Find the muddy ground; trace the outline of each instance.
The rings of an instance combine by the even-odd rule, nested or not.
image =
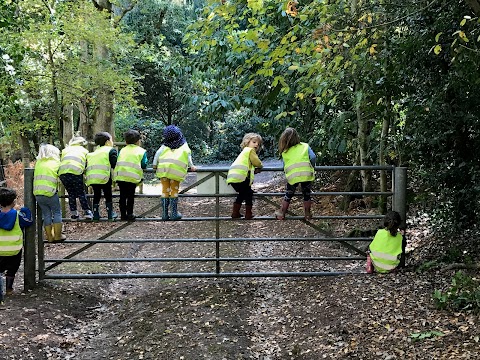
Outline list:
[[[172,278],[69,280],[46,280],[32,291],[22,292],[23,275],[19,273],[13,296],[7,297],[5,309],[0,310],[0,359],[80,359],[84,360],[109,359],[123,360],[142,359],[386,359],[477,359],[479,354],[478,316],[470,312],[452,313],[436,309],[432,297],[434,289],[447,289],[453,272],[434,271],[418,273],[415,266],[423,262],[422,257],[432,257],[430,252],[412,250],[406,269],[390,275],[365,275],[363,261],[281,261],[269,262],[247,261],[221,264],[224,272],[346,271],[350,274],[340,276],[294,277]],[[214,237],[215,229],[213,223],[194,221],[165,222],[153,221],[131,223],[65,223],[68,240],[95,239],[120,226],[125,227],[110,238],[127,239],[182,238],[186,239]],[[137,258],[212,257],[215,253],[215,244],[196,241],[188,243],[149,243],[97,244],[78,256],[85,258]],[[224,257],[325,256],[355,256],[338,243],[314,242],[269,242],[221,243],[220,252]],[[144,261],[116,263],[67,263],[52,269],[51,273],[107,273],[213,272],[215,264],[205,261],[180,263]],[[298,220],[270,221],[257,218],[253,220],[224,221],[220,227],[221,237],[303,237],[318,236],[318,231]],[[215,200],[195,197],[181,200],[179,207],[185,218],[214,215]],[[376,227],[374,223],[362,224],[339,221],[313,220],[317,228],[329,234],[344,235],[359,227]],[[420,220],[410,223],[409,246],[425,249],[429,231]],[[83,245],[75,243],[45,245],[46,258],[62,258]],[[314,203],[314,213],[336,213],[333,198]],[[281,181],[266,179],[254,185],[262,192],[281,190]],[[275,208],[258,199],[253,207],[256,216],[271,216]],[[143,198],[136,202],[137,213],[151,209],[159,200]],[[232,199],[223,198],[219,213],[228,216]],[[358,213],[369,213],[370,209],[350,209]],[[299,213],[300,202],[296,200],[292,208]],[[161,217],[160,211],[156,210],[147,217]],[[154,186],[146,191],[156,193]]]

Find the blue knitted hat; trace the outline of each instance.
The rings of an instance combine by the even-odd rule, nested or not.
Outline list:
[[[176,149],[183,145],[186,141],[186,140],[180,129],[176,126],[174,125],[170,125],[166,127],[165,127],[163,131],[163,135],[164,139],[163,144],[168,147],[172,149]]]

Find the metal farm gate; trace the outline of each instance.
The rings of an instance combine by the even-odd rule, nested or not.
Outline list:
[[[213,234],[209,237],[188,237],[184,238],[154,237],[146,239],[134,238],[120,239],[116,234],[134,224],[154,227],[160,229],[173,221],[163,221],[159,215],[160,207],[160,195],[137,194],[137,198],[154,198],[156,204],[139,216],[135,222],[115,222],[116,228],[97,239],[89,240],[77,240],[69,239],[62,243],[73,248],[68,254],[60,258],[47,258],[45,252],[41,217],[33,195],[33,169],[25,169],[25,205],[31,209],[36,225],[26,229],[25,234],[24,261],[25,289],[32,289],[38,281],[46,279],[96,279],[119,278],[173,278],[212,277],[271,277],[328,276],[362,272],[345,269],[332,271],[318,271],[315,265],[304,271],[254,271],[248,270],[232,271],[232,264],[285,262],[307,264],[314,264],[320,262],[364,262],[366,258],[365,250],[357,244],[366,244],[372,240],[372,236],[334,236],[325,231],[322,222],[335,221],[362,223],[374,221],[378,224],[384,215],[368,213],[360,215],[332,215],[314,214],[313,219],[307,222],[302,215],[289,211],[285,220],[277,220],[273,214],[266,216],[257,216],[252,220],[232,219],[229,214],[220,214],[221,202],[235,196],[225,182],[227,167],[199,167],[196,172],[197,178],[195,182],[181,191],[179,196],[185,198],[200,197],[214,201],[214,216],[185,217],[174,222],[192,222],[191,228],[195,233],[195,224],[202,222],[213,223]],[[337,172],[368,171],[377,177],[385,174],[391,186],[391,191],[354,192],[328,191],[311,193],[313,199],[351,196],[360,197],[382,198],[388,202],[390,207],[400,213],[404,222],[406,217],[406,168],[389,166],[318,166],[314,168],[318,174],[333,171]],[[101,257],[101,245],[142,247],[147,245],[155,247],[166,246],[183,246],[187,249],[201,244],[209,248],[209,255],[177,257]],[[241,226],[253,226],[260,228],[262,223],[268,221],[275,221],[279,224],[290,224],[290,230],[296,235],[294,226],[300,222],[315,233],[311,236],[286,236],[281,234],[275,237],[254,237],[224,236],[220,227],[230,221],[240,222]],[[325,256],[315,253],[307,255],[289,254],[264,255],[260,248],[266,243],[303,243],[331,242],[347,250],[347,255]],[[159,271],[139,273],[106,271],[95,271],[95,264],[114,264],[140,262],[171,264],[190,263],[188,271]],[[272,201],[272,198],[281,198],[284,192],[257,192],[253,195],[256,200],[255,211],[265,206],[279,207],[281,201]],[[247,244],[256,243],[260,250],[256,256],[238,256],[236,250]],[[60,272],[62,264],[69,269],[76,264],[93,264],[88,273]],[[282,167],[265,167],[261,172],[284,172]],[[94,247],[98,249],[93,257],[80,256]],[[191,268],[196,264],[202,264],[200,270]],[[89,223],[85,222],[82,226],[88,231]],[[196,187],[197,193],[188,192]],[[148,217],[155,212],[158,217]],[[187,202],[182,202],[182,206],[186,206]]]

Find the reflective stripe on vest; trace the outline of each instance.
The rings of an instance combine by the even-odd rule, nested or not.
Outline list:
[[[120,151],[114,172],[114,181],[123,181],[138,184],[136,183],[140,183],[143,177],[143,170],[141,167],[141,162],[146,150],[136,145],[131,144],[126,146]]]
[[[53,196],[57,191],[58,181],[58,177],[57,173],[60,163],[58,160],[49,158],[37,160],[34,171],[33,190],[33,195],[41,195],[49,197]]]
[[[249,184],[252,185],[254,178],[254,174],[253,167],[250,162],[249,158],[252,148],[248,147],[245,147],[232,164],[229,169],[227,176],[227,181],[226,179],[227,184],[234,183],[240,183],[244,181],[250,172],[250,180]]]
[[[402,235],[398,232],[396,236],[392,236],[388,230],[384,229],[377,230],[377,232],[372,242],[369,247],[370,249],[370,256],[373,264],[376,270],[383,273],[395,269],[398,265],[400,261],[398,257],[402,252]]]
[[[62,154],[58,175],[70,173],[70,174],[79,175],[83,173],[85,169],[86,157],[89,151],[80,145],[72,145],[74,146],[69,146],[62,150]]]
[[[101,146],[91,153],[87,154],[86,177],[86,185],[88,186],[94,184],[105,184],[109,181],[111,174],[111,167],[109,157],[110,152],[112,148],[111,146]]]
[[[309,147],[307,143],[300,143],[292,147],[282,153],[282,157],[284,162],[284,170],[287,180],[287,182],[291,185],[297,184],[303,182],[313,181],[315,177],[314,169],[310,162],[309,157],[308,151]]]
[[[9,230],[0,229],[0,256],[13,256],[19,253],[23,246],[23,233],[20,227],[19,223],[18,212],[17,213],[15,224],[12,230],[8,231]]]
[[[185,143],[177,149],[171,149],[167,147],[159,157],[156,172],[156,176],[159,178],[166,178],[182,182],[186,176],[188,168],[188,157],[191,152],[189,147],[187,143]]]

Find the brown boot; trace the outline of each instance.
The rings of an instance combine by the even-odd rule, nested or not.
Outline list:
[[[53,242],[61,242],[65,240],[66,240],[66,236],[62,234],[62,231],[63,223],[55,223],[53,224],[54,234],[54,238]]]
[[[233,207],[231,217],[234,218],[240,218],[243,216],[240,214],[241,204],[235,203],[234,204],[233,202]]]
[[[281,206],[281,208],[275,212],[275,215],[278,220],[284,220],[287,211],[290,203],[288,201],[284,200],[283,199]]]
[[[310,220],[312,219],[311,208],[312,201],[311,200],[309,201],[304,201],[304,210],[305,218],[306,220]]]
[[[248,220],[253,218],[254,217],[252,213],[252,207],[254,206],[250,205],[246,205],[245,208],[245,219],[247,219]]]

